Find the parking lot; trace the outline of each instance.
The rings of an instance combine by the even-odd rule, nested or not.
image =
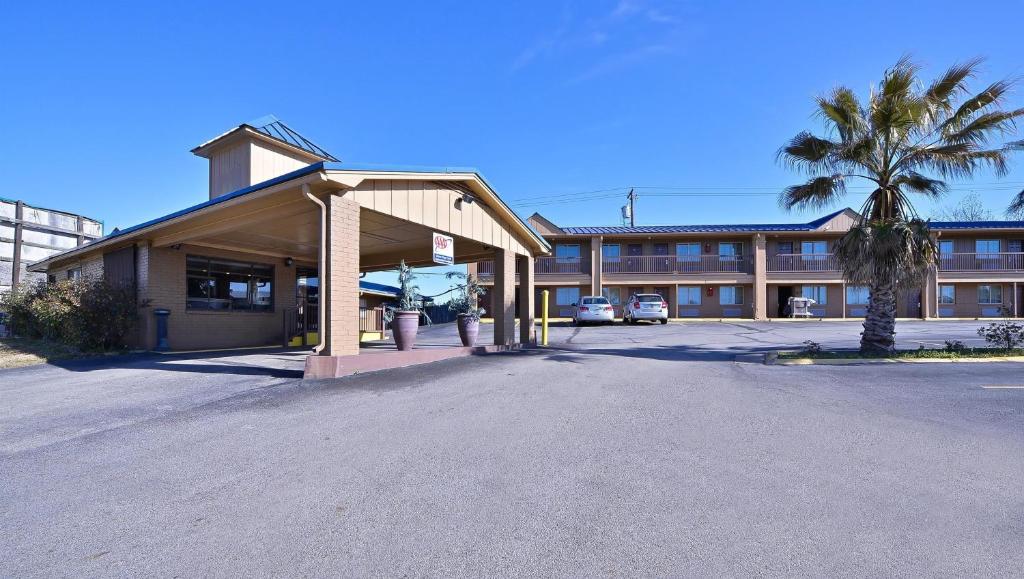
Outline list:
[[[552,328],[552,349],[463,359],[314,383],[298,380],[301,358],[290,351],[131,359],[0,372],[0,506],[5,526],[0,538],[0,575],[524,575],[1016,575],[1024,563],[1024,392],[1023,363],[821,367],[779,367],[733,361],[738,354],[797,346],[808,338],[832,347],[855,346],[859,323],[733,323]],[[977,323],[899,323],[900,347],[975,339]],[[445,340],[450,326],[426,330],[423,339]]]

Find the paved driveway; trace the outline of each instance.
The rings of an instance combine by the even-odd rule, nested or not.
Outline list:
[[[295,380],[296,361],[283,353],[158,361],[143,358],[114,368],[44,368],[0,373],[0,518],[0,576],[246,575],[614,575],[744,574],[795,575],[1016,575],[1024,565],[1024,390],[991,387],[1024,384],[1022,364],[966,364],[830,367],[780,367],[731,362],[732,353],[764,347],[776,330],[798,343],[812,325],[790,336],[780,325],[741,324],[740,328],[685,325],[557,329],[570,348],[451,361],[318,383]],[[856,340],[857,324],[838,323],[820,330],[830,339]],[[942,326],[901,326],[901,339],[932,339]]]

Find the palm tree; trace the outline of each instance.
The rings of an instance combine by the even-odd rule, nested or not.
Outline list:
[[[955,65],[927,87],[918,80],[919,67],[904,56],[888,71],[863,104],[851,89],[842,86],[817,99],[818,113],[828,129],[824,137],[802,131],[779,151],[779,161],[810,176],[805,183],[788,187],[780,195],[780,204],[787,209],[830,206],[846,193],[848,181],[865,180],[872,189],[862,207],[863,219],[839,240],[835,252],[846,281],[869,286],[869,300],[861,343],[862,353],[887,353],[894,350],[896,299],[898,289],[920,286],[935,261],[935,245],[926,222],[915,213],[910,197],[938,198],[949,189],[945,179],[965,179],[986,168],[1003,177],[1008,171],[1008,153],[1022,148],[1021,142],[1000,145],[992,142],[1014,130],[1015,119],[1024,115],[1024,109],[1001,110],[1001,104],[1013,82],[999,80],[971,97],[966,82],[975,76],[981,60]],[[1016,202],[1024,208],[1024,191]]]

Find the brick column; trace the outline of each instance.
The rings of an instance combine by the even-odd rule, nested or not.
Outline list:
[[[754,310],[753,314],[755,320],[762,320],[767,319],[767,284],[766,271],[767,267],[766,244],[766,239],[764,234],[758,233],[753,237],[753,258],[754,280],[753,290],[754,296]]]
[[[494,327],[494,345],[507,345],[515,342],[515,322],[514,303],[515,281],[515,254],[508,250],[499,248],[495,250],[493,296],[492,300]]]
[[[598,296],[602,295],[603,277],[603,262],[602,251],[603,237],[599,236],[591,237],[590,261],[591,259],[591,295]]]
[[[360,250],[359,244],[360,226],[360,205],[345,195],[332,193],[325,201],[327,206],[326,249],[325,272],[320,272],[321,286],[321,308],[326,308],[323,328],[325,349],[320,353],[329,357],[359,354],[359,306],[358,289]],[[322,287],[326,281],[327,288]]]
[[[535,333],[534,318],[535,314],[534,295],[534,260],[532,256],[519,255],[515,257],[518,263],[519,277],[518,293],[520,332],[520,344],[531,344],[535,342]]]

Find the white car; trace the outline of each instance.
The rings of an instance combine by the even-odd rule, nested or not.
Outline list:
[[[657,294],[637,294],[630,297],[628,301],[623,305],[623,323],[635,324],[639,320],[659,321],[663,324],[667,324],[668,320],[668,304],[663,297]]]
[[[573,319],[574,324],[579,325],[586,323],[614,323],[614,313],[613,308],[608,299],[602,296],[583,296],[575,307]]]

